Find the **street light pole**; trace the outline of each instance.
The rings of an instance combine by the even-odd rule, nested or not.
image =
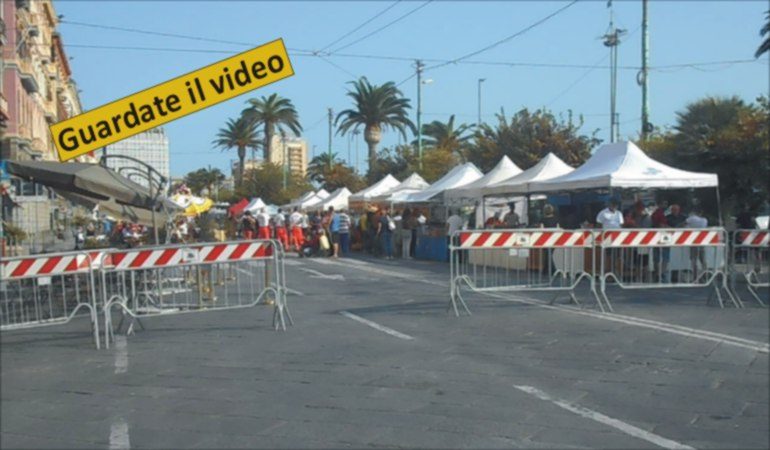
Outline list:
[[[479,78],[478,81],[478,109],[477,126],[480,126],[481,122],[481,87],[482,83],[487,79],[483,78]]]
[[[328,128],[329,126],[328,135],[328,151],[329,167],[331,170],[332,164],[332,122],[333,112],[332,108],[328,108]]]
[[[422,138],[421,115],[421,97],[422,75],[423,63],[419,60],[416,61],[417,79],[417,126],[418,136],[417,140],[418,146],[419,168],[421,171],[423,168],[423,157]]]
[[[288,167],[288,153],[286,145],[286,137],[285,133],[282,129],[281,134],[283,161],[283,189],[285,190],[287,189]]]

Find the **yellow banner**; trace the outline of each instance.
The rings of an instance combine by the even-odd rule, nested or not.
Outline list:
[[[293,71],[282,38],[142,91],[58,123],[51,125],[50,129],[61,161],[63,162],[200,110],[293,75]]]

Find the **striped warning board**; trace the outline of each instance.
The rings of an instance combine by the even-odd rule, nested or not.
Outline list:
[[[652,247],[675,246],[711,246],[719,244],[724,244],[723,231],[719,229],[674,229],[640,230],[630,229],[626,230],[611,230],[602,232],[598,241],[605,247]]]
[[[459,247],[466,249],[495,248],[551,248],[582,247],[591,246],[593,241],[591,232],[580,230],[576,231],[562,230],[555,231],[533,230],[501,230],[497,231],[464,231],[459,233]]]

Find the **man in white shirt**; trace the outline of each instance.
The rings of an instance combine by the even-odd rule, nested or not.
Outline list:
[[[616,200],[611,200],[608,205],[608,207],[599,212],[595,221],[600,224],[603,229],[620,229],[624,223],[622,213],[618,209],[618,204]]]
[[[270,222],[270,216],[267,212],[263,206],[257,216],[258,230],[258,239],[271,239]]]
[[[693,279],[695,282],[698,278],[698,261],[700,261],[702,269],[706,269],[706,265],[704,248],[695,246],[690,248],[690,256],[692,269]],[[685,226],[688,228],[708,228],[708,221],[702,214],[702,208],[698,206],[695,206],[690,214],[685,221]]]
[[[304,242],[302,226],[303,216],[299,211],[298,207],[295,207],[294,210],[289,217],[290,243],[298,252]]]
[[[285,250],[288,250],[289,245],[288,236],[286,229],[286,219],[283,213],[281,208],[279,208],[276,214],[272,218],[274,226],[276,239],[281,242]]]
[[[447,227],[447,236],[450,237],[454,235],[454,233],[462,229],[464,223],[462,218],[458,215],[456,211],[453,211],[453,214],[448,218],[446,223]]]

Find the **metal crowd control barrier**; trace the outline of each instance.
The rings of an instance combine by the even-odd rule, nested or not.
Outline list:
[[[728,288],[728,278],[726,274],[727,258],[727,238],[725,230],[721,228],[707,228],[705,229],[628,229],[604,230],[597,238],[602,248],[600,295],[609,306],[610,304],[606,291],[607,282],[612,279],[621,289],[659,289],[713,287],[714,291],[706,302],[710,302],[715,293],[721,307],[724,307],[721,293],[723,289],[736,308],[742,306],[740,299],[735,298]]]
[[[730,262],[733,293],[740,300],[736,285],[737,281],[745,282],[747,290],[761,306],[768,306],[760,297],[758,291],[770,288],[770,231],[764,230],[737,230],[731,233],[731,240],[732,248]]]
[[[464,283],[473,292],[550,291],[558,293],[551,302],[555,301],[559,294],[566,291],[572,301],[579,304],[574,291],[583,279],[588,280],[591,292],[594,296],[600,309],[605,312],[605,308],[596,292],[593,274],[596,264],[593,248],[593,232],[581,230],[542,229],[500,229],[488,230],[459,231],[453,236],[450,245],[450,308],[459,316],[458,302],[466,313],[471,314],[460,290]]]
[[[0,289],[1,293],[0,308],[0,331],[7,331],[65,324],[77,316],[83,316],[80,311],[86,309],[90,316],[95,347],[100,349],[100,341],[97,316],[96,295],[93,259],[98,254],[85,252],[68,252],[62,253],[6,258],[0,259]]]
[[[273,328],[286,330],[286,320],[293,325],[287,302],[283,247],[276,240],[252,240],[209,244],[168,246],[112,251],[103,257],[101,265],[101,286],[104,306],[105,340],[107,347],[114,334],[112,310],[118,307],[122,317],[116,328],[120,330],[124,322],[129,322],[126,331],[130,335],[136,322],[143,330],[142,318],[160,315],[222,310],[251,307],[265,300],[274,300]]]

